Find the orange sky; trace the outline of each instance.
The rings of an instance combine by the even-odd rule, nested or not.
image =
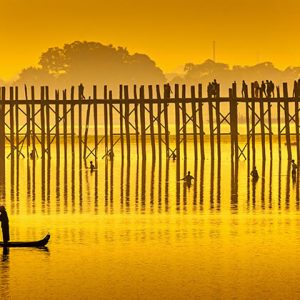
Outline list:
[[[130,53],[138,52],[147,54],[156,61],[159,67],[168,72],[187,62],[199,63],[208,58],[212,58],[212,41],[216,39],[217,47],[217,61],[225,62],[231,64],[254,64],[260,61],[271,61],[281,68],[291,65],[300,66],[300,49],[299,26],[300,0],[294,0],[187,0],[183,1],[175,0],[153,0],[149,1],[139,0],[87,0],[83,1],[75,0],[1,0],[0,36],[2,40],[0,50],[0,78],[8,79],[14,76],[24,67],[36,64],[41,53],[50,47],[59,46],[77,40],[98,41],[104,44],[110,44],[127,47]]]

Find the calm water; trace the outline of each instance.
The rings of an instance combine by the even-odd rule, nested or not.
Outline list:
[[[93,173],[70,158],[65,162],[63,153],[59,164],[54,158],[49,161],[21,159],[10,168],[11,161],[7,160],[5,183],[1,188],[1,203],[6,205],[10,218],[11,240],[34,240],[42,238],[47,232],[51,232],[51,239],[47,249],[11,249],[8,255],[3,254],[0,264],[0,289],[1,299],[295,299],[300,298],[300,225],[299,180],[293,181],[289,175],[290,171],[285,156],[279,165],[276,152],[272,165],[268,160],[264,165],[258,156],[257,166],[261,177],[255,185],[248,177],[249,166],[247,161],[241,160],[237,167],[233,167],[230,160],[229,144],[223,144],[222,162],[208,160],[194,164],[192,150],[186,161],[181,161],[180,170],[176,169],[176,162],[170,161],[152,162],[150,158],[144,163],[133,158],[129,163],[118,158],[117,148],[114,162],[99,159],[97,171]],[[190,188],[184,182],[175,180],[178,173],[182,178],[188,169],[197,178]]]

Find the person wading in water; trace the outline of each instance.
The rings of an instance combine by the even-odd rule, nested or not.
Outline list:
[[[9,221],[8,216],[6,210],[4,206],[0,206],[0,218],[2,230],[2,232],[4,247],[7,244],[10,239],[9,230]]]

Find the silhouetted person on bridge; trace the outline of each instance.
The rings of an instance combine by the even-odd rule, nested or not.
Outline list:
[[[84,87],[82,83],[80,83],[79,88],[79,99],[81,100],[85,99],[84,92]]]
[[[293,87],[293,97],[297,97],[298,93],[298,83],[295,79]]]
[[[4,247],[10,239],[9,228],[9,221],[8,216],[6,210],[4,206],[0,206],[0,217],[2,232]]]
[[[265,95],[266,97],[266,85],[264,81],[262,81],[261,86],[260,88],[262,92],[262,96],[264,96]]]
[[[247,85],[245,81],[246,80],[243,80],[242,85],[242,97],[246,97],[247,95],[247,89],[248,91]]]
[[[95,167],[92,161],[90,161],[90,168],[91,172],[93,172],[95,168]]]
[[[171,87],[169,83],[168,83],[164,85],[164,95],[166,99],[170,99],[171,95],[172,92]]]
[[[253,180],[258,180],[259,177],[258,172],[256,166],[253,167],[255,168],[251,171],[250,175],[252,176]]]
[[[207,94],[208,98],[211,98],[213,94],[213,86],[211,82],[210,81],[207,87]]]
[[[271,95],[274,99],[275,95],[275,91],[274,93],[275,89],[275,86],[272,80],[270,82],[270,97]]]
[[[257,81],[255,81],[253,85],[254,89],[254,95],[257,99],[259,96],[259,91],[260,87],[259,86],[259,82]]]

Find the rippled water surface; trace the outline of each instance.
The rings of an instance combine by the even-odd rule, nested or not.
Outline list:
[[[35,161],[24,159],[13,162],[6,160],[5,182],[1,187],[1,202],[6,206],[10,218],[11,240],[38,240],[48,232],[52,233],[47,249],[10,249],[9,253],[2,255],[0,265],[0,287],[1,299],[295,299],[300,298],[300,247],[299,180],[290,177],[290,169],[284,156],[280,164],[277,157],[264,163],[257,157],[257,167],[261,176],[255,184],[248,176],[251,167],[247,160],[240,160],[238,165],[232,165],[230,158],[230,144],[224,144],[221,160],[208,158],[195,163],[192,150],[186,161],[181,159],[179,170],[176,161],[157,160],[153,162],[150,157],[144,162],[133,157],[129,162],[121,160],[117,148],[114,161],[99,159],[96,172],[91,173],[84,165],[80,166],[77,159],[61,157],[59,163],[55,158]],[[196,180],[190,187],[175,178],[182,178],[189,169]]]

